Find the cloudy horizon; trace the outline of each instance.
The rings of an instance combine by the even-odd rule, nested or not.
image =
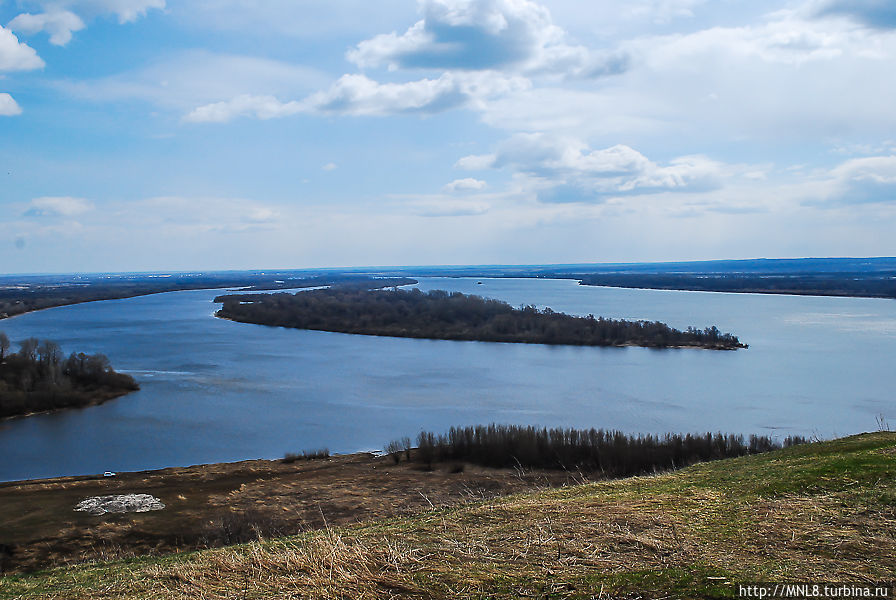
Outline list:
[[[239,0],[0,0],[0,243],[4,273],[300,268],[379,265],[596,263],[819,256],[893,256],[896,219],[896,78],[896,6],[882,0],[717,1],[693,0],[603,0],[584,5],[566,0],[384,0],[379,3],[270,0],[260,4]]]

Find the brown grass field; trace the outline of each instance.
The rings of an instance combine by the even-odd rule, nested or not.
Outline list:
[[[344,526],[330,520],[310,522],[301,534],[213,549],[94,562],[0,578],[0,598],[280,599],[325,598],[734,598],[737,583],[760,581],[810,581],[864,583],[891,581],[896,573],[896,433],[879,432],[736,459],[707,463],[660,475],[581,484],[502,495],[507,489],[457,502],[423,492],[422,505],[393,506],[394,498],[381,491],[391,477],[404,477],[402,469],[376,469],[377,475],[351,482],[345,489],[381,508],[349,518]],[[281,487],[282,493],[253,496],[252,488],[275,478],[265,474],[235,493],[236,505],[255,496],[267,510],[281,510],[285,502],[317,502],[319,490],[308,490],[306,500],[293,500],[303,485]],[[539,486],[537,474],[528,482],[508,473],[523,486]],[[3,488],[0,503],[5,507],[13,492]],[[59,499],[58,510],[70,511],[71,501]],[[432,481],[461,475],[442,471]],[[194,468],[198,486],[205,468]],[[422,473],[405,468],[408,477],[422,477]],[[23,531],[32,526],[23,521],[14,526]],[[319,468],[311,461],[302,468]]]

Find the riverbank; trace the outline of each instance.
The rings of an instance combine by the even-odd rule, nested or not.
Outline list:
[[[0,423],[12,421],[40,415],[45,415],[57,413],[64,411],[82,409],[100,405],[132,393],[139,390],[138,389],[116,390],[102,390],[95,392],[90,400],[83,404],[75,406],[66,406],[43,410],[26,412],[7,416],[0,416]]]
[[[0,578],[0,598],[152,598],[162,600],[191,597],[220,598],[507,598],[530,597],[575,598],[737,598],[737,584],[760,581],[852,583],[866,585],[891,580],[896,564],[896,433],[878,432],[735,459],[702,464],[671,473],[521,493],[446,507],[424,503],[422,512],[393,518],[372,518],[351,526],[326,525],[300,535],[193,553],[105,561],[29,575]],[[381,472],[372,480],[360,480],[348,498],[378,496],[393,476]],[[199,485],[205,479],[201,467],[191,475]],[[138,520],[166,512],[158,511],[128,518]],[[59,510],[72,510],[68,502],[60,502]],[[388,506],[387,496],[377,503]],[[94,545],[103,548],[101,536]]]

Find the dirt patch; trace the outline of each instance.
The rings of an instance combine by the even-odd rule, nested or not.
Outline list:
[[[455,464],[426,472],[416,465],[368,454],[358,454],[289,463],[259,460],[120,474],[116,478],[73,477],[0,484],[0,506],[4,507],[0,525],[0,544],[4,550],[0,566],[6,572],[21,572],[91,560],[164,553],[224,545],[338,525],[413,514],[433,507],[452,506],[513,493],[577,482],[564,473],[489,469],[467,465],[460,471]],[[76,512],[71,509],[86,498],[114,497],[137,492],[155,498],[165,509],[146,512]]]

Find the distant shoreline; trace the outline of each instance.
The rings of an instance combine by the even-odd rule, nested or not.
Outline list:
[[[720,294],[754,294],[768,296],[824,297],[835,298],[857,298],[881,300],[896,300],[896,296],[884,295],[880,294],[876,295],[846,292],[798,290],[741,289],[737,290],[727,289],[705,289],[693,287],[663,287],[638,285],[608,284],[586,283],[580,279],[572,278],[555,277],[550,279],[558,279],[577,280],[579,285],[584,286],[617,289],[629,289],[663,291],[673,291],[700,292]]]

